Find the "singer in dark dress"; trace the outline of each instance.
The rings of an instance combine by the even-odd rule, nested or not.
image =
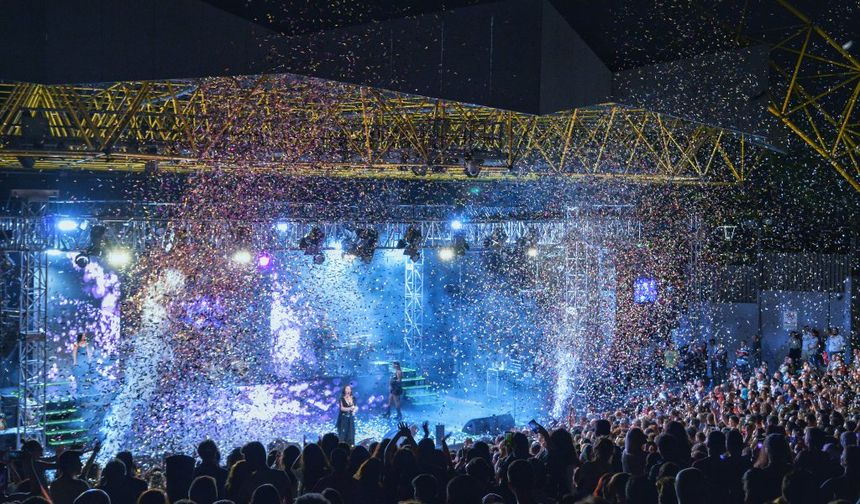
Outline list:
[[[339,412],[336,425],[337,434],[340,441],[348,444],[351,446],[355,444],[355,414],[358,408],[355,404],[350,385],[345,385],[343,389],[339,402]]]
[[[386,410],[384,417],[388,418],[390,414],[392,404],[396,409],[397,414],[396,419],[398,420],[402,419],[401,406],[401,397],[403,394],[403,373],[399,362],[393,362],[392,364],[394,371],[389,383],[389,396]]]

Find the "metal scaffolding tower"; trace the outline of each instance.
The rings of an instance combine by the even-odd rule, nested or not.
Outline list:
[[[425,250],[417,261],[413,261],[408,258],[404,259],[404,342],[405,348],[412,357],[414,363],[418,364],[423,354],[424,345],[423,336],[423,323],[424,315],[423,298]]]
[[[46,206],[44,201],[31,199],[21,204],[25,224],[20,242],[23,246],[18,252],[19,293],[18,310],[18,346],[19,368],[17,420],[17,441],[19,448],[24,440],[35,439],[45,444],[44,430],[47,396],[47,337],[48,272],[47,255],[43,242],[45,221],[41,218]]]

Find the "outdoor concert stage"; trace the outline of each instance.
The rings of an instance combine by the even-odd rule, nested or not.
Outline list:
[[[329,243],[321,265],[299,250],[270,253],[268,264],[228,265],[223,274],[241,276],[243,267],[265,278],[256,291],[226,293],[195,288],[183,272],[167,268],[162,282],[142,287],[133,267],[120,268],[94,256],[84,268],[75,264],[76,252],[48,251],[48,408],[57,428],[48,428],[49,442],[66,443],[98,437],[114,450],[133,442],[143,452],[187,450],[206,436],[220,441],[224,446],[239,445],[250,439],[299,441],[334,430],[337,399],[344,384],[352,383],[358,400],[357,439],[380,438],[396,426],[394,409],[390,419],[383,418],[393,360],[404,365],[404,420],[443,425],[456,441],[465,437],[462,428],[470,419],[510,413],[520,425],[534,418],[547,419],[551,405],[552,376],[534,369],[536,352],[547,329],[547,308],[538,304],[533,286],[498,278],[480,249],[452,259],[433,249],[423,250],[419,261],[413,261],[400,250],[380,250],[368,261],[347,254],[342,243]],[[137,302],[144,295],[136,323],[124,321],[123,303]],[[78,348],[76,365],[72,355],[78,333],[87,333],[88,347]],[[538,268],[539,257],[529,259],[528,272]]]
[[[20,354],[21,370],[45,380],[25,379],[18,410],[19,436],[43,436],[49,446],[84,444],[100,438],[109,454],[131,445],[141,454],[160,455],[172,451],[189,452],[201,439],[212,438],[229,448],[252,439],[298,441],[333,431],[341,387],[352,384],[359,408],[356,439],[380,438],[396,426],[395,412],[384,418],[392,362],[400,361],[404,369],[403,418],[409,422],[443,426],[458,441],[470,420],[509,414],[520,427],[533,418],[548,423],[567,415],[581,389],[583,370],[597,367],[590,344],[611,339],[616,311],[616,290],[633,288],[617,283],[613,244],[629,246],[637,229],[627,207],[573,208],[560,217],[518,221],[484,208],[409,207],[374,222],[361,216],[321,219],[295,214],[263,221],[189,220],[163,213],[159,219],[131,214],[112,217],[77,204],[48,204],[39,216],[3,220],[14,246],[32,248],[10,257],[21,264],[19,283],[29,285],[28,321],[41,325]],[[485,426],[473,431],[499,431]]]

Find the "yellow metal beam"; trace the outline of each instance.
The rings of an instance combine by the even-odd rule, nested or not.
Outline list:
[[[178,81],[128,82],[90,86],[39,86],[0,83],[0,168],[22,169],[15,156],[25,155],[36,160],[36,169],[70,166],[80,169],[139,170],[149,161],[156,161],[162,170],[204,169],[213,164],[296,173],[364,177],[407,177],[418,166],[438,177],[461,178],[466,155],[485,162],[480,178],[532,176],[591,177],[656,182],[734,183],[740,179],[730,165],[707,156],[720,141],[723,157],[741,155],[739,137],[729,132],[644,111],[610,104],[544,116],[535,116],[282,75]],[[21,130],[22,113],[35,114],[50,124],[51,141],[34,143]]]

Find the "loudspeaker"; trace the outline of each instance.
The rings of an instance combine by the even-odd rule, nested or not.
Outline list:
[[[514,420],[511,414],[505,414],[501,415],[494,415],[489,417],[477,418],[469,420],[464,426],[462,431],[467,434],[499,434],[514,428]]]

